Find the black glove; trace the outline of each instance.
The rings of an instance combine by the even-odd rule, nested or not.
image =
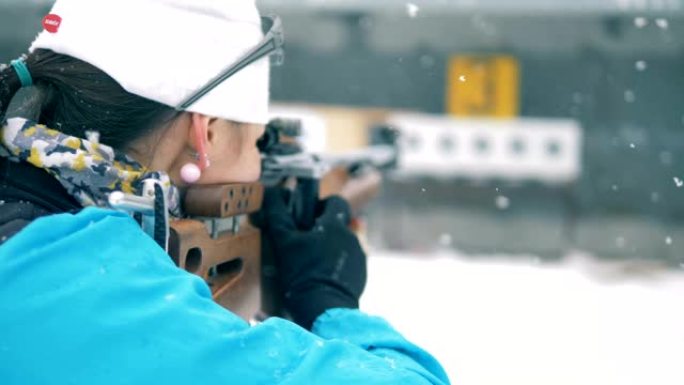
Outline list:
[[[348,227],[351,219],[350,208],[346,201],[339,197],[332,197],[318,203],[317,211],[318,215],[312,230],[306,231],[299,230],[286,206],[285,199],[286,190],[278,188],[268,188],[265,193],[262,209],[262,233],[271,244],[271,248],[275,258],[279,281],[284,295],[284,306],[296,323],[309,330],[316,318],[328,309],[335,308],[358,308],[358,302],[366,283],[366,257],[355,234]]]

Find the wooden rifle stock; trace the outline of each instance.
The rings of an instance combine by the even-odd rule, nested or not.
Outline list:
[[[247,320],[251,319],[259,312],[261,305],[260,277],[261,267],[261,238],[259,230],[249,223],[247,215],[260,210],[263,197],[263,187],[260,183],[211,186],[195,186],[188,190],[185,199],[185,211],[192,218],[173,220],[170,225],[169,254],[178,266],[203,278],[210,287],[215,301]]]
[[[248,321],[268,315],[283,315],[281,297],[275,269],[275,262],[267,244],[262,245],[260,230],[250,223],[248,215],[259,211],[263,200],[264,187],[260,183],[207,186],[194,186],[187,191],[184,203],[188,219],[178,219],[171,222],[171,233],[169,245],[169,254],[178,266],[203,278],[210,287],[215,301]],[[379,171],[371,169],[359,174],[352,174],[344,166],[332,169],[320,182],[320,199],[333,195],[340,195],[350,203],[354,217],[358,217],[363,207],[378,194],[383,179]]]

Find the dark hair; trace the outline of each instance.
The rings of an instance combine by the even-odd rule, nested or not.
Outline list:
[[[132,141],[143,136],[159,126],[171,121],[179,114],[174,108],[130,93],[123,89],[119,83],[95,66],[67,55],[59,54],[49,50],[39,49],[26,56],[25,61],[33,79],[36,92],[22,108],[32,113],[40,123],[69,135],[85,138],[87,131],[98,131],[101,142],[119,150],[125,149]],[[20,80],[14,69],[10,66],[0,70],[0,122],[4,121],[9,103],[21,87]]]

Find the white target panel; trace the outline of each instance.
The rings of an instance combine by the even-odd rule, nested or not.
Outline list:
[[[502,179],[517,182],[523,182],[532,180],[550,184],[560,184],[575,181],[581,175],[582,130],[578,123],[572,120],[550,119],[523,119],[507,120],[485,119],[456,119],[438,115],[412,114],[399,114],[389,117],[388,122],[400,130],[400,155],[399,174],[410,176],[429,176],[449,178],[486,179]]]

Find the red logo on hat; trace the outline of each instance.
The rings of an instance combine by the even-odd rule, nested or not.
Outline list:
[[[61,17],[55,14],[48,14],[43,18],[42,23],[42,24],[45,30],[51,33],[57,33],[62,21]]]

